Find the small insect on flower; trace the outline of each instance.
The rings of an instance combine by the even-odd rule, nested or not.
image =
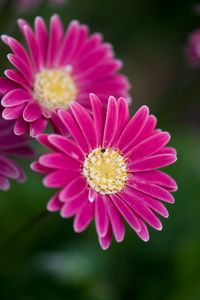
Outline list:
[[[49,118],[55,128],[58,122],[56,117],[55,110],[60,108],[64,109],[68,109],[70,104],[77,101],[91,111],[90,103],[88,100],[88,93],[93,92],[100,96],[102,102],[106,107],[108,97],[111,92],[115,97],[123,96],[130,100],[128,92],[129,88],[129,84],[126,77],[118,73],[122,65],[121,61],[115,59],[113,50],[111,45],[102,41],[102,35],[98,33],[90,34],[87,25],[81,25],[76,20],[70,23],[65,33],[63,27],[61,20],[58,15],[52,15],[50,22],[49,34],[43,19],[40,17],[35,18],[35,26],[33,31],[25,20],[19,19],[18,22],[20,29],[25,38],[28,48],[26,49],[15,39],[6,35],[2,35],[3,42],[9,46],[12,52],[8,55],[8,59],[16,69],[9,69],[5,71],[6,78],[0,78],[0,94],[3,94],[2,104],[5,108],[3,112],[3,118],[16,120],[14,127],[14,131],[16,135],[21,135],[29,131],[31,136],[34,137],[39,133],[44,132]]]
[[[9,181],[10,179],[15,180],[22,183],[25,179],[25,175],[22,169],[18,163],[14,160],[13,156],[32,157],[34,153],[32,149],[30,148],[29,143],[30,138],[26,136],[22,136],[18,137],[14,134],[13,129],[13,121],[5,121],[0,115],[0,190],[4,190],[4,191],[8,190],[10,186]],[[2,112],[2,108],[0,108],[0,113]]]
[[[70,111],[58,110],[58,116],[71,134],[70,139],[60,134],[42,134],[37,137],[38,141],[49,148],[51,152],[41,156],[38,161],[32,164],[32,170],[46,174],[43,184],[47,187],[59,189],[49,202],[47,207],[49,211],[60,211],[61,216],[65,218],[74,216],[74,231],[79,232],[84,230],[94,218],[100,244],[103,249],[108,249],[113,234],[117,242],[123,241],[125,231],[124,220],[129,224],[140,238],[145,241],[149,240],[149,235],[146,223],[156,229],[161,231],[162,225],[157,214],[168,218],[168,212],[162,202],[174,203],[174,199],[171,193],[177,190],[176,182],[168,175],[157,169],[174,163],[176,159],[176,150],[166,146],[170,139],[170,134],[156,129],[156,119],[153,115],[149,115],[149,110],[147,106],[142,106],[130,119],[127,101],[121,96],[117,101],[113,96],[109,97],[106,115],[104,113],[102,103],[95,94],[90,94],[92,117],[83,106],[76,102],[70,105]]]

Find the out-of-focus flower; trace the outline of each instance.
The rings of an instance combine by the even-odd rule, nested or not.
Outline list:
[[[125,76],[118,73],[122,63],[118,60],[114,58],[114,54],[111,45],[102,42],[102,35],[98,33],[90,35],[87,25],[81,25],[76,21],[72,21],[65,34],[61,20],[58,15],[53,15],[50,22],[50,26],[49,35],[42,17],[36,17],[34,32],[25,20],[20,19],[18,23],[28,46],[28,53],[24,48],[17,40],[6,35],[2,35],[2,40],[10,47],[13,53],[8,54],[8,59],[17,70],[10,69],[5,71],[7,79],[0,84],[0,92],[4,90],[4,96],[2,100],[2,104],[5,108],[2,115],[6,119],[17,119],[14,128],[15,135],[20,135],[30,131],[30,135],[34,137],[45,129],[48,119],[52,120],[55,114],[55,109],[60,108],[67,109],[71,103],[77,100],[85,107],[90,109],[90,104],[88,100],[88,93],[93,92],[100,96],[103,104],[106,106],[107,98],[110,93],[117,97],[124,96],[129,100],[128,90],[129,84]]]
[[[193,12],[197,15],[200,15],[200,3],[197,3],[193,5],[192,8]]]
[[[188,60],[191,66],[195,67],[199,67],[200,65],[200,29],[198,29],[194,31],[189,35],[187,43],[185,49],[185,53]]]
[[[67,3],[69,1],[67,0],[48,0],[44,1],[40,0],[13,0],[13,4],[14,4],[18,11],[22,12],[31,11],[35,8],[37,8],[40,4],[45,3],[48,5],[63,5]]]
[[[168,212],[162,202],[174,203],[174,199],[170,192],[177,191],[176,182],[168,175],[156,169],[172,164],[176,159],[176,149],[166,146],[170,139],[170,135],[166,132],[155,129],[156,119],[153,115],[149,115],[149,108],[143,105],[131,119],[129,115],[127,101],[121,97],[116,101],[113,96],[109,97],[106,116],[103,112],[102,102],[95,95],[90,94],[93,117],[77,102],[70,105],[70,111],[58,110],[58,116],[71,134],[71,139],[59,134],[43,134],[38,136],[38,141],[51,149],[51,153],[45,154],[32,164],[32,169],[45,174],[44,183],[45,187],[61,189],[52,197],[48,204],[48,211],[60,211],[61,216],[65,218],[75,216],[74,223],[74,231],[79,232],[84,231],[94,217],[96,229],[102,249],[108,248],[113,234],[117,242],[122,241],[125,233],[124,220],[132,227],[140,238],[145,241],[149,240],[149,235],[146,223],[158,230],[162,230],[162,225],[156,213],[168,218]]]
[[[5,121],[0,115],[0,190],[8,190],[10,186],[9,182],[10,178],[19,182],[23,182],[25,179],[25,175],[20,165],[11,157],[16,156],[29,157],[33,155],[33,151],[29,146],[29,138],[27,136],[23,136],[19,137],[14,134],[13,129],[13,121]],[[0,113],[2,112],[2,108],[0,106]]]

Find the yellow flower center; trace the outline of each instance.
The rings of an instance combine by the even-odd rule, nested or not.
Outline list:
[[[107,149],[101,148],[97,148],[92,151],[88,155],[83,164],[83,175],[85,176],[90,187],[101,194],[112,194],[120,192],[124,187],[126,183],[128,178],[127,165],[125,160],[119,152],[108,148]]]
[[[75,100],[77,94],[77,90],[73,79],[70,73],[67,69],[44,69],[35,75],[35,80],[33,89],[33,93],[36,100],[44,107],[51,111],[57,108],[61,108],[66,109],[69,105],[71,103]]]

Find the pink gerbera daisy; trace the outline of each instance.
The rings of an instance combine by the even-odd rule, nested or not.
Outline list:
[[[66,32],[64,32],[61,20],[58,15],[52,15],[50,22],[49,34],[42,18],[38,16],[35,20],[35,27],[33,31],[27,22],[21,19],[17,22],[25,38],[28,47],[28,51],[15,39],[3,34],[2,39],[11,49],[12,53],[8,55],[8,59],[16,69],[9,69],[5,71],[7,79],[0,82],[0,93],[4,94],[2,104],[5,108],[2,115],[6,119],[16,119],[14,129],[15,135],[21,135],[30,130],[30,135],[34,137],[39,133],[43,132],[47,124],[48,119],[53,120],[55,109],[60,108],[67,109],[71,103],[77,100],[81,104],[88,109],[90,109],[90,104],[88,100],[88,93],[93,92],[100,96],[103,104],[106,106],[107,98],[110,93],[117,97],[122,96],[129,98],[128,93],[129,85],[126,77],[118,73],[122,63],[118,60],[114,58],[114,53],[110,44],[102,42],[102,35],[98,33],[90,35],[87,25],[81,25],[76,21],[71,22]]]
[[[18,163],[11,157],[16,156],[28,157],[33,155],[33,151],[28,144],[29,138],[26,136],[17,137],[13,131],[13,121],[5,121],[0,115],[0,190],[8,190],[10,186],[9,182],[10,178],[19,182],[23,182],[25,179],[25,175],[22,169]],[[0,113],[3,111],[0,107]]]
[[[116,100],[113,96],[109,97],[106,116],[103,111],[102,103],[95,94],[90,94],[93,117],[77,102],[70,105],[70,111],[59,110],[58,115],[71,135],[71,139],[65,136],[57,134],[42,134],[37,137],[38,141],[51,149],[51,153],[42,155],[37,162],[32,163],[32,169],[38,172],[45,173],[44,184],[47,187],[60,189],[50,200],[47,207],[50,212],[59,210],[62,217],[66,218],[74,216],[74,231],[79,232],[84,230],[94,217],[100,244],[104,250],[108,248],[113,234],[117,242],[122,241],[125,233],[124,220],[132,227],[140,238],[145,241],[149,240],[149,235],[146,223],[158,230],[162,229],[161,222],[156,214],[159,214],[164,217],[168,217],[168,212],[162,202],[174,203],[174,199],[170,192],[176,191],[177,187],[176,183],[169,175],[157,170],[176,161],[176,150],[170,147],[165,147],[171,136],[166,132],[155,129],[156,119],[153,115],[149,115],[149,111],[146,106],[142,106],[133,117],[129,118],[127,102],[123,97]]]

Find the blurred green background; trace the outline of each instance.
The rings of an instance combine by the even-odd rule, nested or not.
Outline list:
[[[59,12],[66,26],[72,18],[89,25],[92,32],[98,31],[103,33],[106,41],[113,43],[117,56],[124,61],[123,71],[130,79],[132,86],[131,94],[133,98],[132,113],[139,105],[148,104],[151,110],[158,118],[158,126],[170,132],[172,136],[171,145],[178,149],[178,162],[165,170],[178,181],[179,189],[175,196],[176,204],[169,207],[170,215],[169,219],[163,220],[164,228],[161,233],[150,229],[151,238],[148,243],[141,242],[134,232],[128,228],[124,242],[120,244],[113,241],[108,251],[102,251],[99,247],[93,223],[84,234],[75,234],[72,229],[72,220],[61,219],[58,214],[45,214],[45,207],[48,199],[53,192],[44,188],[41,182],[41,176],[30,171],[27,162],[24,163],[28,173],[28,182],[24,185],[13,183],[10,191],[6,193],[0,191],[0,300],[31,300],[35,299],[62,300],[66,299],[109,300],[134,299],[141,300],[151,299],[156,300],[200,300],[200,145],[200,71],[189,68],[183,53],[184,44],[190,31],[200,26],[200,16],[193,15],[192,6],[195,1],[127,0],[68,0],[64,6],[54,5],[44,1],[27,11],[16,9],[11,1],[4,0],[0,6],[0,32],[10,34],[21,39],[15,20],[20,16],[28,19],[32,24],[36,15],[42,15],[47,22],[52,13]],[[5,56],[8,50],[1,42],[0,49],[1,74],[6,64]]]

